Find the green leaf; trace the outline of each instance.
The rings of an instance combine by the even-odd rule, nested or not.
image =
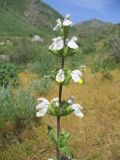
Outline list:
[[[53,116],[60,116],[58,117],[69,115],[72,111],[73,113],[73,110],[70,105],[67,101],[62,101],[60,105],[61,106],[56,106],[56,103],[54,102],[50,104],[49,103],[48,112],[47,113]]]
[[[48,133],[50,138],[53,143],[57,146],[57,134],[56,129],[51,129]]]
[[[65,147],[59,148],[61,152],[65,154],[66,155],[70,155],[71,151],[70,150],[67,146],[63,146]]]
[[[58,139],[58,146],[61,148],[65,147],[67,145],[70,135],[68,132],[62,131]]]

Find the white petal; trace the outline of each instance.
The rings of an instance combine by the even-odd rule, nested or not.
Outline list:
[[[63,26],[72,26],[73,24],[72,20],[71,22],[70,19],[70,14],[67,14],[65,17],[64,21],[63,22]]]
[[[83,82],[81,78],[82,76],[82,72],[78,70],[75,70],[71,72],[71,75],[74,82],[78,83],[82,83]]]
[[[36,106],[36,109],[39,110],[41,109],[48,108],[48,104],[47,104],[43,102],[42,102]]]
[[[82,110],[83,108],[81,105],[76,103],[77,104],[73,104],[72,107],[74,109],[78,108]]]
[[[57,24],[53,29],[54,31],[58,31],[61,27],[61,26]]]
[[[74,82],[79,82],[80,81],[80,77],[76,74],[71,74],[72,78]]]
[[[53,99],[52,98],[51,103],[55,102],[56,107],[60,106],[59,105],[59,98],[58,97]]]
[[[72,109],[74,109],[74,113],[75,115],[80,117],[80,118],[84,117],[83,112],[82,114],[81,110],[83,107],[78,104],[75,104],[71,105]]]
[[[59,102],[59,98],[57,98],[59,97],[55,98],[51,100],[51,104],[53,102]]]
[[[36,100],[40,103],[44,102],[45,104],[49,104],[49,101],[46,99],[42,97],[41,97]]]
[[[47,112],[48,108],[43,108],[45,109],[38,110],[40,111],[36,113],[37,118],[38,117],[41,117],[45,115]]]
[[[72,37],[72,40],[75,42],[78,40],[76,36]]]
[[[65,19],[63,22],[63,26],[73,26],[73,22],[68,19]]]
[[[75,115],[80,117],[81,118],[85,117],[84,116],[84,114],[78,109],[77,108],[74,112]]]
[[[57,24],[53,29],[55,31],[57,31],[61,29],[62,25],[61,21],[62,20],[58,19],[56,20]]]
[[[57,74],[56,76],[56,80],[58,83],[62,83],[65,79],[64,73],[62,69],[60,69]]]
[[[63,49],[64,45],[64,42],[62,37],[58,37],[56,38],[55,38],[52,40],[53,42],[49,47],[50,50],[59,50]]]
[[[55,45],[56,50],[60,50],[63,49],[64,45],[63,41],[60,42]]]
[[[79,70],[73,70],[71,73],[79,75],[81,78],[82,76],[82,72]]]
[[[75,41],[71,40],[67,43],[67,45],[68,47],[76,50],[77,48],[78,50],[78,46]]]
[[[36,109],[40,111],[36,113],[36,116],[39,117],[44,116],[46,113],[48,109],[49,101],[47,99],[40,97],[42,98],[38,98],[37,100],[39,104],[36,106]]]

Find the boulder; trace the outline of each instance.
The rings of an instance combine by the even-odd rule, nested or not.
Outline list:
[[[34,35],[32,39],[30,40],[33,42],[42,43],[43,41],[43,39],[38,35]]]

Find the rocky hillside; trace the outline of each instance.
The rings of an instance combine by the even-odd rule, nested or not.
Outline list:
[[[21,1],[15,0],[1,0],[0,3],[0,35],[30,35],[35,33],[39,33],[41,35],[49,35],[55,21],[58,17],[61,17],[61,15],[56,11],[42,1],[40,0],[19,0]]]

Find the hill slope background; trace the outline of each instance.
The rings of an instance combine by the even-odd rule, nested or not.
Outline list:
[[[53,26],[53,22],[59,17],[62,17],[59,13],[43,2],[39,0],[19,0],[21,1],[15,0],[2,0],[0,3],[0,21],[1,25],[0,30],[0,35],[29,35],[33,34],[38,33],[41,35],[46,35],[46,36],[50,34]]]
[[[57,18],[64,18],[60,14],[42,1],[40,0],[23,0],[19,1],[15,0],[2,0],[0,3],[0,42],[4,42],[4,46],[0,46],[0,55],[4,55],[9,57],[10,62],[18,64],[26,64],[35,62],[35,66],[38,66],[38,61],[43,64],[48,65],[48,68],[52,68],[49,65],[48,60],[46,61],[46,57],[50,57],[48,51],[48,47],[51,42],[51,38],[56,35],[53,32],[53,27]],[[120,32],[120,25],[118,24],[106,23],[96,19],[91,20],[76,24],[71,31],[71,35],[75,34],[78,38],[78,41],[80,48],[78,52],[74,57],[74,61],[69,58],[67,64],[73,66],[79,66],[84,63],[90,66],[97,65],[94,63],[100,63],[99,66],[104,64],[104,58],[106,64],[106,59],[110,57],[107,63],[113,63],[108,65],[114,65],[114,55],[111,59],[111,51],[111,47],[110,40],[115,38],[118,32]],[[39,35],[43,39],[43,43],[32,43],[31,38],[35,35]],[[50,58],[53,63],[54,59]]]

